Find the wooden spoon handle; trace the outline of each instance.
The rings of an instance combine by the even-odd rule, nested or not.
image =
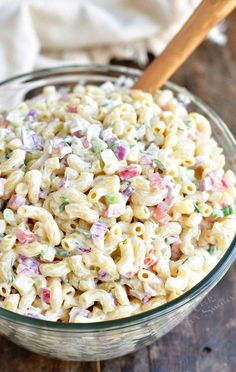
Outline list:
[[[210,30],[227,16],[233,9],[236,5],[236,0],[203,0],[199,6],[182,28],[172,40],[160,56],[155,59],[144,72],[144,73],[134,85],[134,89],[142,89],[148,91],[152,91],[160,87],[181,65],[203,40]]]

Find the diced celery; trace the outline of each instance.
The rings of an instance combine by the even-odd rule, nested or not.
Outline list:
[[[105,197],[106,203],[109,204],[118,204],[120,201],[120,194],[118,193],[109,193],[111,194],[107,194]]]

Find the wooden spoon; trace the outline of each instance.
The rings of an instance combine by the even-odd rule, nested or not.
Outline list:
[[[168,45],[161,55],[155,59],[148,67],[143,74],[134,85],[134,89],[142,89],[146,91],[153,91],[158,88],[176,71],[203,40],[211,29],[224,19],[234,8],[236,5],[236,0],[203,0],[199,6],[177,34]]]

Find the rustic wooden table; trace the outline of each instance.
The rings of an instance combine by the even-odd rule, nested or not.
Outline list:
[[[46,358],[29,352],[0,337],[0,372],[93,372],[101,370],[103,372],[144,372],[148,371],[155,372],[234,372],[236,368],[236,354],[235,350],[236,336],[236,266],[234,266],[217,286],[191,315],[171,332],[151,346],[124,357],[108,361],[101,362],[100,367],[95,363],[65,362]],[[235,112],[236,84],[236,12],[228,19],[228,43],[222,47],[206,41],[182,67],[174,77],[173,81],[185,86],[213,108],[225,121],[236,136]]]

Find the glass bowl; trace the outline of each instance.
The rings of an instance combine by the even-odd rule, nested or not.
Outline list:
[[[228,270],[236,255],[236,236],[221,260],[208,275],[189,291],[176,299],[159,307],[131,317],[109,321],[84,324],[61,323],[35,319],[20,315],[0,308],[0,333],[15,343],[31,351],[47,356],[65,360],[90,361],[101,360],[118,357],[134,351],[150,344],[168,332],[186,317],[218,282]],[[128,79],[120,79],[120,76],[135,80],[142,72],[138,70],[124,67],[91,65],[83,66],[73,65],[69,66],[42,70],[15,77],[0,84],[0,108],[12,108],[20,101],[38,94],[42,87],[51,84],[62,87],[74,85],[79,82],[86,81],[87,83],[100,84],[108,80],[120,84]],[[206,116],[212,125],[213,135],[223,149],[226,157],[226,166],[236,172],[236,141],[225,124],[211,109],[185,89],[169,82],[164,86],[172,90],[176,96],[185,101],[189,109],[199,112]]]

